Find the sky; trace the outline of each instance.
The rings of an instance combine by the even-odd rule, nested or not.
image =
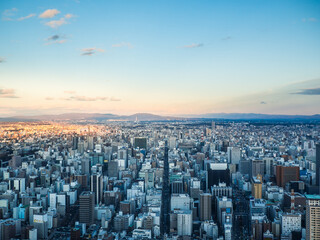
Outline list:
[[[126,114],[131,114],[144,112],[165,115],[220,113],[308,114],[320,114],[320,1],[271,0],[267,1],[211,0],[167,0],[118,0],[0,0],[0,117],[20,115],[55,114],[75,112],[88,112]]]

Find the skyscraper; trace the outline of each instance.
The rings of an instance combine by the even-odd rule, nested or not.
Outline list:
[[[91,192],[94,192],[95,196],[95,204],[98,204],[103,201],[103,176],[100,174],[94,174],[90,176],[90,188]]]
[[[316,145],[316,185],[320,187],[320,143],[319,143],[317,144]],[[320,189],[319,192],[320,194]]]
[[[88,191],[86,192],[82,192],[79,198],[79,205],[80,203],[79,212],[79,219],[80,223],[85,223],[88,225],[89,225],[93,224],[94,220],[94,202],[95,197],[93,192],[88,192]]]
[[[320,239],[320,195],[306,195],[307,200],[306,215],[306,240],[313,240]]]
[[[284,166],[278,165],[276,168],[276,177],[277,185],[281,187],[285,187],[285,184],[289,182],[290,181],[299,181],[300,174],[299,171],[299,167],[297,166]]]
[[[161,215],[160,222],[161,220],[160,227],[161,235],[165,235],[164,234],[169,232],[170,226],[170,212],[169,214],[170,208],[170,197],[169,178],[169,168],[168,155],[168,151],[167,140],[165,144],[164,155],[164,168],[163,177],[162,196]]]
[[[211,218],[211,212],[212,198],[211,194],[207,193],[202,193],[204,194],[200,194],[200,220],[203,221],[210,220]]]

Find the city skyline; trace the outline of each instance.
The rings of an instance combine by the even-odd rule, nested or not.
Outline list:
[[[75,112],[130,114],[145,112],[161,115],[201,114],[226,112],[301,115],[319,114],[320,86],[320,46],[317,41],[320,36],[320,3],[316,1],[270,1],[257,3],[253,1],[238,2],[234,1],[174,1],[127,1],[123,2],[111,1],[27,1],[13,1],[1,1],[0,6],[2,35],[0,39],[0,117],[23,115],[56,114]]]

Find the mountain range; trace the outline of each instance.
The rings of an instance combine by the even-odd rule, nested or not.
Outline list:
[[[145,113],[139,113],[131,115],[124,115],[93,113],[64,113],[66,114],[50,115],[22,116],[16,116],[5,118],[0,118],[0,122],[8,122],[31,121],[76,121],[87,120],[104,121],[108,120],[131,121],[164,121],[183,120],[216,119],[239,120],[320,120],[320,114],[312,115],[275,115],[267,114],[245,113],[213,113],[194,115],[167,116],[162,116],[153,114]]]

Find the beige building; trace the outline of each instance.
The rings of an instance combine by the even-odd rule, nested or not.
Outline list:
[[[306,195],[307,200],[306,215],[306,240],[320,240],[320,195]]]

